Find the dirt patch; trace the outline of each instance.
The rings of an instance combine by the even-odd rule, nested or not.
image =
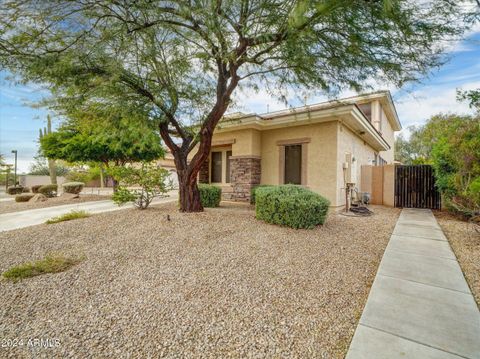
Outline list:
[[[467,281],[479,307],[480,305],[480,235],[474,229],[472,225],[447,212],[441,212],[434,212],[436,218],[446,235],[458,260]]]
[[[0,201],[0,214],[21,211],[33,209],[51,207],[60,205],[81,203],[84,202],[106,200],[111,199],[111,196],[97,195],[80,195],[80,198],[66,198],[61,196],[49,199],[43,202],[26,202],[4,201]]]
[[[266,224],[256,220],[251,208],[231,205],[195,214],[180,214],[173,203],[144,210],[125,210],[52,225],[42,225],[0,233],[0,272],[20,263],[42,259],[49,251],[85,257],[83,262],[66,272],[35,277],[16,283],[0,282],[0,338],[57,338],[61,346],[49,349],[1,349],[13,357],[31,357],[33,352],[40,357],[64,356],[81,357],[93,356],[98,357],[281,358],[343,358],[345,354],[364,306],[379,263],[399,214],[399,209],[372,207],[376,215],[365,218],[353,218],[331,213],[325,225],[312,230],[296,230]]]

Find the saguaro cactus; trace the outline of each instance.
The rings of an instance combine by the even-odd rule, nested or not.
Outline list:
[[[47,158],[48,164],[49,172],[51,183],[52,184],[57,184],[56,165],[56,160]],[[45,136],[52,133],[51,120],[51,119],[50,115],[47,115],[47,127],[44,127],[43,132],[42,129],[39,129],[39,140],[40,140]]]

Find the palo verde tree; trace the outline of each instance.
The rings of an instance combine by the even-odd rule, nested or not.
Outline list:
[[[57,131],[42,136],[40,141],[42,154],[48,158],[64,160],[71,163],[76,162],[91,162],[102,163],[107,169],[111,163],[116,166],[122,166],[128,163],[145,161],[149,162],[164,156],[164,151],[158,131],[147,119],[146,114],[139,111],[132,113],[120,106],[114,107],[106,107],[102,104],[90,104],[88,108],[66,111],[67,118]]]
[[[363,89],[371,78],[399,86],[408,81],[414,80],[442,62],[441,52],[444,39],[461,35],[463,23],[457,19],[462,12],[463,1],[438,0],[426,1],[400,0],[247,0],[132,1],[80,0],[21,1],[4,0],[0,6],[0,65],[27,81],[46,83],[66,103],[73,98],[76,106],[100,99],[105,103],[120,103],[149,108],[149,118],[159,126],[161,136],[173,155],[179,179],[180,211],[201,211],[202,207],[196,182],[198,172],[209,154],[214,129],[232,102],[232,95],[239,86],[258,88],[260,83],[274,95],[279,95],[285,89],[300,89],[335,93],[344,88]]]

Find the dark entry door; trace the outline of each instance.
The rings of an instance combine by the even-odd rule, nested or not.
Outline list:
[[[395,207],[406,208],[420,208],[441,209],[441,196],[435,184],[435,178],[433,170],[430,165],[397,165],[395,168]]]

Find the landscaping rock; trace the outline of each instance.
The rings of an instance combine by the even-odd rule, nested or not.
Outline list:
[[[63,192],[60,196],[61,198],[68,199],[74,199],[79,198],[79,194],[78,194]]]
[[[29,201],[30,202],[42,202],[47,201],[48,198],[44,195],[40,193],[36,193]]]

